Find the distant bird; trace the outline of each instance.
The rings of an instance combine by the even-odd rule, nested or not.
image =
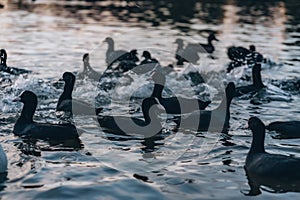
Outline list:
[[[187,49],[191,48],[192,49],[200,53],[207,53],[212,54],[215,50],[215,48],[212,42],[212,41],[216,40],[214,41],[219,41],[216,37],[214,33],[213,33],[209,34],[209,35],[207,39],[207,44],[199,43],[193,43],[195,44],[190,43],[187,45]]]
[[[144,57],[144,61],[143,59],[140,63],[140,65],[149,64],[159,64],[158,60],[154,58],[153,59],[149,51],[143,51],[142,57]]]
[[[237,87],[236,90],[236,95],[234,96],[238,97],[247,94],[253,94],[266,87],[263,83],[261,77],[261,64],[255,64],[252,69],[252,75],[253,83],[250,85]]]
[[[164,110],[156,98],[147,98],[143,100],[142,105],[143,119],[138,118],[134,117],[118,116],[113,116],[105,115],[101,114],[102,109],[97,109],[98,119],[99,124],[105,131],[116,134],[121,135],[138,135],[147,137],[151,137],[155,135],[160,133],[162,129],[161,122],[159,118],[159,114],[163,112]]]
[[[56,140],[71,139],[75,139],[79,137],[76,127],[70,123],[66,124],[58,124],[42,123],[38,123],[33,121],[33,117],[37,106],[38,100],[37,102],[37,97],[33,92],[29,91],[24,91],[18,98],[13,101],[18,101],[23,103],[24,105],[20,116],[17,120],[15,124],[13,129],[13,133],[18,136],[29,138],[37,139]]]
[[[15,68],[16,67],[11,67],[7,66],[7,54],[5,50],[3,49],[1,49],[0,52],[0,59],[1,57],[0,66],[0,71],[2,71],[10,74],[17,75],[23,74],[26,73],[30,73],[31,71],[23,69]]]
[[[263,55],[257,52],[256,53],[256,48],[254,45],[250,45],[249,48],[249,49],[242,47],[239,46],[239,47],[232,46],[227,49],[227,54],[229,59],[232,60],[229,64],[227,68],[227,71],[228,73],[235,68],[245,65],[252,66],[258,63],[266,62],[266,59],[264,59]]]
[[[196,111],[191,114],[184,117],[180,116],[181,117],[176,117],[172,120],[177,124],[178,127],[186,129],[200,131],[219,132],[226,133],[228,132],[230,117],[230,108],[231,102],[235,94],[235,86],[233,82],[229,82],[225,90],[225,95],[220,105],[215,109],[210,111],[206,110],[204,110]]]
[[[184,48],[184,44],[182,39],[178,38],[175,42],[177,44],[177,48],[175,53],[175,57],[177,61],[177,65],[183,65],[184,63],[184,62],[196,64],[199,59],[200,58],[195,49],[188,47],[190,48]]]
[[[63,92],[59,98],[56,109],[57,112],[64,112],[64,114],[68,117],[73,117],[73,114],[78,115],[94,115],[96,114],[95,110],[95,106],[93,106],[83,101],[80,101],[72,98],[72,94],[75,82],[75,75],[70,72],[65,72],[63,75],[62,79],[65,83]]]
[[[266,152],[264,147],[265,133],[265,125],[259,118],[255,117],[251,117],[248,122],[249,127],[253,134],[251,146],[246,159],[245,166],[244,166],[247,176],[249,180],[249,184],[251,188],[249,195],[256,195],[261,193],[259,189],[260,185],[264,185],[269,187],[273,189],[278,192],[295,191],[300,191],[300,158],[296,158],[294,157],[277,154],[271,154]]]
[[[109,66],[117,60],[118,60],[119,57],[127,53],[127,51],[123,50],[115,50],[114,41],[111,37],[107,37],[103,42],[106,42],[108,44],[108,48],[106,52],[106,62],[108,66]]]
[[[113,39],[111,37],[107,37],[104,41],[105,42],[108,44],[108,48],[106,52],[106,62],[108,67],[110,67],[116,62],[127,61],[138,62],[139,60],[137,56],[137,51],[138,50],[134,49],[129,52],[128,52],[124,50],[115,50],[114,43]]]
[[[212,101],[203,101],[199,99],[193,98],[176,97],[172,97],[166,98],[162,97],[162,93],[164,88],[165,82],[165,76],[161,73],[159,71],[155,71],[152,76],[152,78],[155,83],[153,91],[151,97],[157,97],[160,103],[165,109],[168,114],[177,114],[190,113],[195,111],[196,110],[202,110],[206,108],[211,102]]]
[[[285,139],[300,138],[300,121],[276,121],[271,123],[266,127],[266,128],[271,131],[275,131],[279,134],[276,138]]]
[[[95,81],[99,81],[99,79],[101,76],[101,74],[93,69],[92,68],[90,65],[89,60],[89,54],[87,53],[83,55],[83,65],[84,67],[82,72],[77,75],[78,79],[82,79],[87,78]]]
[[[121,56],[118,60],[119,62],[118,66],[113,70],[119,73],[124,73],[135,68],[137,66],[136,62],[140,61],[139,60],[137,56],[137,50],[135,49]],[[107,67],[110,68],[110,67],[111,66]]]
[[[153,58],[152,57],[149,51],[143,51],[142,57],[144,57],[144,60],[141,61],[140,64],[134,67],[133,68],[133,72],[135,72],[137,74],[144,74],[153,70],[156,68],[160,67],[160,65],[157,59]]]

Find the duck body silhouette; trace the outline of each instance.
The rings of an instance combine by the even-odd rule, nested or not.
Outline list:
[[[279,135],[278,138],[283,139],[289,139],[296,138],[300,138],[300,121],[277,121],[269,124],[266,128],[271,131],[275,131],[280,134]]]
[[[155,71],[153,75],[152,74],[152,78],[155,83],[153,91],[151,97],[156,97],[159,101],[159,102],[165,109],[168,114],[177,114],[190,113],[195,111],[196,110],[202,110],[206,108],[211,102],[212,101],[203,101],[199,99],[192,99],[181,97],[175,97],[163,98],[162,95],[165,83],[165,76],[161,73],[159,71]]]
[[[252,75],[253,83],[250,85],[237,87],[236,90],[236,95],[234,96],[238,97],[247,94],[253,94],[257,92],[263,88],[265,88],[265,86],[262,81],[261,76],[261,64],[255,64],[252,69]]]
[[[233,61],[231,62],[230,62],[228,67],[227,70],[228,73],[235,68],[245,65],[252,66],[258,63],[266,62],[266,59],[264,59],[263,55],[257,52],[256,53],[256,48],[254,45],[250,45],[249,48],[249,49],[242,47],[239,46],[239,47],[232,46],[227,49],[227,54],[229,59]]]
[[[105,131],[119,135],[138,135],[147,137],[151,137],[161,132],[162,128],[160,120],[157,115],[164,111],[157,99],[153,98],[145,98],[142,103],[142,110],[144,119],[137,118],[133,117],[119,116],[109,116],[101,114],[101,109],[97,109],[98,117],[98,121],[100,125]]]
[[[1,49],[0,52],[0,59],[1,57],[0,66],[0,71],[2,71],[10,74],[17,75],[28,73],[31,73],[31,71],[23,69],[15,68],[16,67],[11,67],[7,66],[7,54],[5,50],[3,49]]]
[[[216,37],[214,33],[213,33],[209,34],[209,35],[207,39],[207,44],[199,43],[193,44],[189,43],[186,48],[188,49],[192,49],[197,52],[202,53],[207,53],[212,54],[215,50],[215,48],[212,42],[212,41],[216,40],[214,41],[219,41]]]
[[[271,187],[279,192],[290,191],[300,191],[300,158],[298,158],[277,154],[271,154],[266,152],[264,147],[265,133],[265,126],[259,118],[255,117],[251,117],[248,122],[249,128],[251,129],[253,136],[251,146],[249,151],[247,155],[246,162],[244,167],[249,180],[249,184],[251,188],[251,193],[255,195],[260,193],[259,189],[259,185],[265,185]]]
[[[194,46],[190,45],[189,47],[184,48],[184,45],[183,40],[178,38],[175,42],[177,44],[177,48],[175,53],[175,57],[177,61],[177,65],[183,65],[184,63],[184,62],[196,64],[197,62],[200,58],[198,54],[197,55],[197,50],[195,50]]]
[[[71,124],[58,124],[42,123],[38,123],[33,121],[33,116],[35,112],[37,105],[37,96],[33,92],[29,91],[25,91],[14,101],[21,101],[24,105],[20,116],[17,120],[15,124],[13,129],[13,133],[18,136],[31,138],[38,139],[52,139],[56,140],[67,139],[74,139],[79,137],[77,130],[75,126]]]
[[[174,122],[181,128],[199,131],[203,131],[218,132],[226,133],[228,131],[230,118],[230,105],[235,93],[235,86],[233,82],[230,82],[227,86],[225,90],[225,95],[220,105],[215,109],[210,111],[206,110],[202,110],[194,112],[189,115],[185,117],[182,117],[182,116],[174,118]]]
[[[73,114],[78,115],[95,115],[95,108],[89,104],[83,101],[76,100],[72,98],[72,94],[76,78],[75,75],[70,72],[65,72],[62,79],[65,83],[63,92],[59,98],[58,101],[56,108],[56,111],[60,112],[61,111],[65,112],[66,113],[72,118]]]
[[[138,62],[139,60],[139,58],[137,56],[137,50],[131,50],[130,52],[123,50],[115,50],[114,44],[114,40],[110,37],[108,37],[103,41],[106,42],[108,44],[108,48],[106,52],[106,62],[108,67],[110,68],[114,63],[118,61],[120,62],[125,60],[134,62]]]
[[[137,74],[144,74],[154,70],[154,69],[161,68],[161,67],[158,60],[152,57],[149,51],[143,51],[142,57],[144,57],[144,61],[143,59],[138,66],[137,64],[136,66],[131,69],[133,69],[132,71]]]
[[[101,74],[93,69],[90,65],[89,60],[89,54],[87,53],[83,55],[83,65],[84,67],[82,72],[77,75],[78,79],[83,79],[87,78],[95,81],[99,81],[99,80],[101,76]]]

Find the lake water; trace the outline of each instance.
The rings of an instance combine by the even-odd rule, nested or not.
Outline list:
[[[86,0],[70,1],[49,0],[19,1],[0,1],[5,6],[0,11],[0,47],[8,51],[8,65],[32,70],[32,74],[17,77],[1,74],[1,78],[12,80],[12,85],[5,87],[2,82],[0,94],[0,142],[7,155],[9,165],[7,180],[0,182],[0,199],[22,199],[26,198],[45,199],[80,199],[84,196],[90,199],[235,199],[296,199],[300,194],[291,192],[278,194],[272,192],[267,188],[263,188],[262,194],[255,197],[248,197],[244,195],[250,189],[243,167],[251,142],[251,132],[246,127],[249,116],[258,116],[266,123],[279,120],[299,120],[299,90],[283,91],[278,86],[285,80],[299,80],[300,32],[300,2],[295,0],[279,1],[244,1],[224,0],[208,1],[204,0],[128,1],[90,1]],[[205,86],[206,90],[199,95],[203,97],[208,92],[213,103],[208,109],[213,109],[219,104],[224,82],[233,81],[239,86],[248,83],[239,79],[244,73],[249,74],[249,70],[238,69],[231,74],[226,74],[226,68],[229,61],[227,57],[227,47],[234,45],[247,47],[251,44],[274,64],[263,64],[262,77],[270,92],[268,100],[258,96],[255,100],[260,101],[260,105],[253,105],[248,98],[234,99],[232,103],[229,135],[214,133],[185,134],[185,130],[176,134],[166,130],[164,139],[156,141],[149,141],[142,138],[123,137],[103,132],[92,116],[75,116],[74,120],[77,128],[81,129],[81,144],[52,145],[39,140],[36,145],[30,145],[13,135],[12,128],[23,105],[10,101],[24,90],[32,90],[38,95],[39,103],[35,120],[42,122],[56,122],[55,111],[56,101],[63,90],[54,85],[65,71],[77,72],[82,71],[82,54],[90,53],[91,64],[95,70],[101,72],[105,70],[105,53],[108,46],[102,42],[108,35],[115,40],[116,49],[138,49],[140,57],[143,50],[147,49],[165,66],[171,63],[175,64],[176,39],[181,38],[186,42],[206,42],[206,38],[210,32],[215,32],[219,42],[214,42],[216,49],[213,60],[203,54],[196,68],[201,72],[207,82]],[[114,102],[109,113],[125,115],[129,109],[127,100],[133,93],[145,97],[151,94],[151,83],[143,76],[136,76],[129,86],[121,86],[113,92]],[[267,133],[265,145],[268,152],[300,156],[300,140],[275,140]],[[94,104],[96,95],[103,94],[96,87],[98,83],[86,80],[76,82],[73,97]],[[182,68],[177,67],[178,74],[167,76],[167,87],[175,93],[187,96],[196,96],[190,92],[198,89],[185,80],[178,81],[174,78],[182,73]],[[173,126],[168,122],[164,122],[165,127]],[[141,181],[142,177],[147,177],[148,181]]]

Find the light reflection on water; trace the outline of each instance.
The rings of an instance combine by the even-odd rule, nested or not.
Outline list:
[[[8,176],[9,180],[5,183],[1,195],[7,199],[24,197],[47,198],[77,198],[82,192],[95,199],[109,197],[117,199],[128,196],[136,198],[165,198],[218,199],[230,198],[239,199],[244,197],[240,190],[248,190],[247,180],[243,170],[244,161],[250,144],[251,134],[245,127],[249,115],[257,115],[264,121],[295,119],[299,111],[299,92],[292,96],[293,102],[281,102],[277,101],[257,106],[250,104],[248,100],[234,100],[231,109],[231,137],[228,138],[219,134],[201,134],[193,139],[188,148],[174,145],[174,149],[168,149],[171,153],[186,152],[178,160],[162,169],[141,174],[150,178],[147,183],[135,179],[131,170],[117,167],[120,157],[116,155],[111,155],[111,160],[101,160],[101,156],[111,148],[121,149],[123,153],[140,153],[142,144],[140,140],[116,139],[111,135],[103,133],[92,118],[77,118],[77,126],[87,131],[80,137],[84,144],[84,149],[77,151],[42,151],[41,156],[29,156],[20,151],[17,146],[22,141],[12,135],[11,131],[20,105],[16,106],[6,102],[23,89],[32,89],[38,93],[40,101],[37,120],[42,122],[44,117],[50,117],[50,121],[54,121],[53,109],[60,91],[49,84],[58,80],[64,71],[82,71],[82,53],[91,52],[91,64],[98,72],[105,69],[105,53],[107,46],[101,42],[105,37],[112,36],[116,43],[116,48],[128,50],[134,48],[141,49],[150,48],[154,56],[164,64],[174,63],[175,39],[180,37],[190,41],[206,42],[205,38],[210,31],[215,31],[220,42],[215,43],[217,60],[210,60],[202,57],[200,69],[207,72],[213,70],[224,76],[227,62],[226,47],[233,45],[248,46],[252,44],[256,45],[257,50],[279,64],[275,66],[263,66],[262,74],[265,84],[270,85],[272,80],[298,77],[299,53],[299,3],[295,1],[213,1],[143,1],[56,1],[38,0],[34,3],[14,4],[10,0],[0,12],[0,48],[5,48],[8,52],[8,65],[31,69],[34,73],[26,78],[17,78],[12,91],[6,89],[0,92],[1,102],[1,144],[7,153],[10,165]],[[267,135],[265,144],[270,152],[299,155],[299,140],[275,140]],[[93,100],[95,83],[78,83],[74,96]],[[273,199],[297,197],[295,193],[275,194],[264,192],[260,197]],[[48,145],[43,143],[39,146],[49,150]],[[132,164],[123,159],[122,165]],[[175,82],[169,81],[170,87],[175,86]],[[38,79],[43,79],[44,84],[39,84]],[[113,112],[125,112],[121,109]]]

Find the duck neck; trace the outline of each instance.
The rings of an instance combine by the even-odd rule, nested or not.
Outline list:
[[[155,83],[152,95],[151,96],[151,97],[155,97],[159,99],[163,98],[162,97],[162,93],[164,88],[164,85],[156,83]]]
[[[59,99],[58,104],[59,106],[63,100],[72,100],[72,93],[74,86],[74,82],[72,81],[70,82],[66,82],[64,88],[64,90]]]
[[[232,101],[232,97],[227,97],[225,94],[221,102],[221,103],[217,109],[218,110],[223,111],[221,112],[225,112],[225,116],[226,122],[229,121],[230,117],[230,105]]]
[[[209,37],[208,39],[207,42],[208,40],[208,45],[211,46],[213,46],[212,41],[211,37],[210,39]]]
[[[33,116],[35,112],[37,106],[37,102],[35,101],[33,101],[29,103],[25,103],[22,110],[21,115],[19,119],[20,120],[24,122],[31,123],[33,122]]]
[[[265,129],[263,128],[261,129],[257,129],[255,133],[253,133],[252,142],[249,153],[264,153],[265,151],[264,147],[265,133]]]
[[[92,68],[91,67],[89,63],[90,62],[84,62],[84,72],[91,71]]]
[[[5,66],[7,66],[6,61],[7,61],[7,57],[4,53],[1,58],[0,65]]]
[[[261,74],[260,70],[259,72],[254,72],[252,73],[253,79],[253,85],[260,88],[264,87],[264,85],[262,81]]]
[[[108,44],[108,48],[107,52],[109,53],[113,52],[115,48],[114,47],[114,41],[109,41]]]
[[[156,113],[155,110],[155,108],[151,106],[157,106],[155,105],[150,106],[152,107],[147,107],[147,106],[142,108],[143,115],[145,120],[145,124],[148,125],[151,123],[156,124],[158,123],[156,122],[160,123]]]
[[[178,43],[177,49],[176,52],[177,52],[183,49],[183,43]]]
[[[142,108],[143,115],[145,120],[146,124],[150,124],[151,123],[151,119],[149,111],[149,108]]]

